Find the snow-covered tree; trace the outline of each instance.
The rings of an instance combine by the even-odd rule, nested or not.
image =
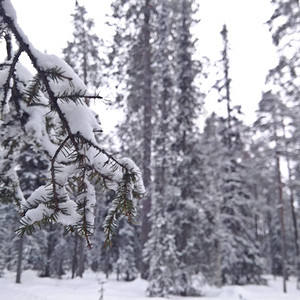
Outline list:
[[[174,292],[175,280],[179,263],[178,257],[179,255],[175,241],[174,229],[171,224],[172,217],[173,195],[171,183],[172,161],[171,147],[172,143],[172,122],[174,122],[173,112],[174,98],[174,83],[175,79],[172,73],[174,66],[173,60],[174,54],[174,46],[171,39],[174,21],[174,10],[171,5],[171,1],[165,1],[157,6],[156,25],[155,29],[157,32],[158,39],[153,59],[155,61],[153,79],[154,85],[153,92],[156,106],[155,113],[156,124],[154,134],[154,145],[153,149],[154,163],[154,178],[153,183],[152,206],[150,217],[152,225],[148,240],[143,250],[143,259],[149,264],[149,269],[147,278],[149,282],[147,293],[151,296],[160,296],[165,297]]]
[[[240,107],[234,107],[231,102],[229,49],[228,42],[227,29],[225,25],[221,32],[224,46],[219,64],[219,77],[215,86],[218,90],[219,102],[225,103],[226,113],[225,117],[216,118],[214,115],[208,120],[204,134],[202,143],[206,145],[204,149],[202,146],[204,190],[201,202],[204,227],[203,233],[204,243],[212,251],[207,257],[213,261],[214,272],[207,274],[216,285],[229,284],[261,283],[262,265],[258,245],[255,240],[254,227],[253,193],[247,180],[246,166],[244,161],[245,141],[244,137],[245,127],[239,119]]]
[[[104,66],[104,60],[101,56],[100,50],[103,45],[103,43],[95,33],[93,33],[95,24],[93,19],[87,17],[87,12],[84,6],[80,5],[76,1],[75,7],[75,11],[72,15],[74,28],[73,35],[73,41],[69,41],[67,45],[63,50],[64,58],[67,63],[71,66],[76,73],[83,81],[86,86],[96,92],[102,84],[104,75],[102,71]]]
[[[119,228],[117,237],[118,243],[118,260],[115,262],[114,267],[118,274],[123,280],[127,281],[131,281],[137,278],[138,274],[137,263],[136,261],[137,257],[136,253],[137,237],[133,226],[122,220]]]
[[[196,121],[201,105],[201,96],[197,92],[195,85],[195,75],[201,71],[200,65],[192,57],[194,46],[191,32],[193,8],[193,1],[114,1],[115,15],[119,25],[115,37],[115,46],[111,56],[118,58],[113,61],[120,67],[118,75],[123,74],[125,88],[128,92],[124,94],[123,103],[125,110],[125,126],[119,130],[122,144],[132,145],[139,149],[143,145],[144,152],[137,151],[136,156],[144,162],[143,173],[149,180],[150,168],[152,168],[151,195],[151,203],[156,206],[150,213],[152,221],[158,219],[164,224],[163,217],[174,222],[168,229],[174,228],[174,232],[169,232],[170,241],[175,239],[176,246],[181,250],[185,247],[185,254],[181,256],[182,262],[179,266],[180,272],[174,272],[178,267],[167,262],[167,250],[157,245],[164,237],[165,229],[161,231],[154,225],[149,236],[150,240],[145,244],[145,262],[150,263],[156,261],[148,248],[155,248],[161,251],[159,264],[142,269],[143,276],[150,278],[149,294],[157,294],[169,292],[190,294],[190,290],[179,290],[179,287],[185,289],[191,282],[189,274],[195,273],[197,268],[188,257],[193,257],[196,262],[198,257],[191,254],[197,252],[196,242],[197,222],[188,219],[193,216],[193,220],[197,220],[196,195],[195,191],[198,185],[196,173],[198,164],[194,164],[198,158],[193,159],[194,149],[197,139],[197,130]],[[171,273],[177,273],[172,278],[173,282],[169,281],[165,290],[163,282],[156,289],[157,275],[165,260]],[[181,202],[182,206],[176,204],[181,192],[185,194],[190,189],[189,195],[184,196]],[[182,229],[182,223],[194,224],[193,230]],[[144,204],[144,217],[149,215],[147,200]],[[187,286],[178,281],[185,277],[189,277]],[[145,241],[144,233],[149,231],[142,227],[142,241]],[[179,254],[177,247],[173,252]],[[148,158],[151,153],[151,165]],[[167,202],[163,207],[160,202]],[[183,244],[188,240],[187,247]],[[181,276],[183,272],[187,275]],[[191,201],[187,200],[191,196]]]
[[[149,217],[148,217],[151,207],[151,173],[153,112],[152,81],[152,44],[151,42],[153,33],[152,28],[153,23],[154,1],[150,0],[136,1],[138,0],[127,0],[123,1],[117,0],[112,4],[113,10],[113,17],[115,20],[116,26],[113,49],[110,55],[115,76],[122,79],[119,83],[119,89],[122,93],[118,97],[118,104],[122,106],[124,110],[125,119],[118,131],[121,143],[121,149],[124,149],[125,153],[133,153],[135,162],[142,165],[143,179],[147,192],[141,205],[141,214],[140,241],[142,245],[146,242],[150,229]],[[145,277],[147,267],[142,264],[142,276]]]
[[[175,14],[174,38],[175,48],[174,58],[176,63],[175,70],[175,85],[178,87],[175,94],[174,113],[174,121],[172,125],[173,137],[172,135],[173,142],[171,146],[172,156],[174,160],[173,165],[171,184],[174,188],[173,195],[173,223],[177,249],[180,253],[179,264],[180,273],[177,277],[176,287],[174,292],[183,295],[192,295],[196,293],[192,285],[192,276],[199,272],[199,265],[201,258],[198,257],[198,240],[199,209],[201,189],[199,180],[200,168],[199,154],[196,150],[196,146],[199,140],[199,136],[198,119],[200,115],[202,106],[202,97],[195,83],[197,76],[202,70],[202,66],[193,56],[195,46],[191,30],[195,21],[194,16],[194,1],[178,1],[172,2]]]

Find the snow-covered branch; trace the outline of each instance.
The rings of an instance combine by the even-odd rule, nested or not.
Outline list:
[[[22,145],[31,145],[38,151],[47,153],[50,167],[48,181],[45,186],[40,187],[26,200],[21,201],[24,214],[21,220],[20,233],[31,232],[37,225],[41,225],[45,222],[57,222],[75,229],[84,236],[89,244],[89,238],[93,231],[93,207],[96,201],[94,188],[92,183],[97,182],[103,187],[115,190],[117,195],[109,215],[116,219],[122,214],[127,215],[130,222],[134,216],[135,208],[133,199],[139,197],[145,192],[139,169],[130,159],[118,159],[111,155],[97,143],[97,135],[102,131],[100,123],[96,115],[85,103],[86,99],[102,97],[88,94],[86,86],[68,65],[57,56],[44,54],[35,49],[18,25],[15,12],[9,0],[0,0],[0,9],[1,21],[6,25],[7,29],[14,37],[19,46],[19,50],[1,66],[1,88],[0,92],[2,108],[1,127],[6,128],[13,125],[15,131],[20,133],[12,138],[19,144],[19,151],[22,151]],[[19,58],[22,53],[26,53],[36,71],[36,76],[30,75],[20,63]],[[108,239],[112,236],[113,226],[104,225]],[[12,151],[8,151],[6,157],[15,160],[17,156]],[[3,130],[2,135],[2,146],[7,137]]]

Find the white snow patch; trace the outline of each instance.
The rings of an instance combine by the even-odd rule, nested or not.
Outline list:
[[[101,273],[94,273],[90,271],[86,271],[82,279],[79,278],[71,279],[69,274],[62,279],[38,278],[36,272],[30,271],[25,271],[22,276],[22,284],[15,284],[15,274],[11,272],[5,271],[3,278],[0,278],[0,300],[30,300],[34,299],[39,300],[95,300],[100,298],[101,281],[103,282],[104,292],[103,299],[108,300],[156,300],[165,298],[154,297],[152,298],[146,297],[145,292],[147,288],[148,282],[139,278],[132,282],[116,281],[115,276],[111,276],[108,280],[105,280],[105,275]],[[287,284],[288,294],[282,293],[282,278],[279,277],[275,279],[271,276],[268,276],[269,282],[269,286],[257,286],[253,285],[245,286],[228,286],[220,288],[206,286],[202,289],[204,293],[203,297],[191,297],[169,296],[168,299],[185,300],[283,300],[296,300],[300,299],[300,291],[296,289],[296,279],[291,277]]]
[[[72,102],[58,101],[59,106],[68,121],[70,127],[73,134],[79,133],[83,136],[88,140],[92,141],[93,143],[97,144],[94,132],[102,130],[101,126],[97,118],[97,116],[88,106],[84,104],[80,104]]]

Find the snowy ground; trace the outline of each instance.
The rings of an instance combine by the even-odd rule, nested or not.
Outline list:
[[[29,271],[25,271],[22,277],[22,284],[14,284],[15,274],[6,272],[3,278],[0,278],[0,300],[100,300],[100,281],[104,279],[103,275],[97,274],[90,272],[86,272],[83,279],[78,278],[72,279],[66,277],[62,280],[45,278],[38,278],[35,272]],[[194,300],[198,299],[203,300],[300,300],[300,291],[296,291],[296,283],[294,278],[290,279],[288,283],[288,294],[282,294],[282,282],[281,278],[274,279],[268,275],[269,282],[269,286],[230,286],[219,289],[208,287],[202,288],[205,294],[202,298],[192,297],[184,297],[186,298],[172,296],[168,299]],[[104,284],[104,295],[103,300],[154,300],[163,298],[149,298],[145,297],[145,291],[147,286],[147,282],[140,279],[130,282],[119,282],[113,277]]]

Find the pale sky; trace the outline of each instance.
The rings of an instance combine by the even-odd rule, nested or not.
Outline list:
[[[201,21],[195,30],[199,40],[197,54],[209,56],[212,60],[216,59],[222,48],[222,41],[220,32],[224,23],[227,25],[229,41],[231,50],[230,55],[230,75],[232,79],[232,99],[235,104],[241,104],[248,123],[254,120],[254,112],[260,99],[268,69],[274,67],[276,63],[276,53],[271,41],[271,37],[268,31],[268,27],[264,24],[272,14],[271,0],[198,0],[200,7],[200,15]],[[60,56],[62,48],[66,46],[68,40],[72,39],[73,28],[71,23],[72,19],[71,15],[74,11],[75,0],[10,0],[16,10],[19,24],[34,46],[41,51]],[[110,31],[104,26],[105,14],[109,12],[111,0],[78,0],[79,4],[83,4],[87,10],[88,16],[94,19],[99,37],[108,37]],[[220,111],[221,106],[216,104],[217,95],[211,94],[207,100],[207,112],[214,110]]]

